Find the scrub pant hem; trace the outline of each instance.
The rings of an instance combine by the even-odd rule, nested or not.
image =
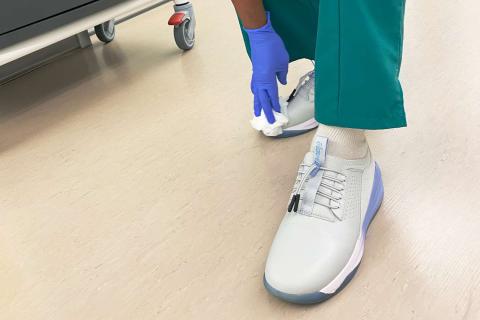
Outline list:
[[[331,126],[339,127],[356,129],[373,130],[378,130],[398,128],[406,127],[407,125],[405,118],[405,115],[397,118],[376,118],[364,117],[366,118],[358,117],[353,118],[343,117],[333,117],[329,114],[323,114],[320,112],[316,112],[315,119],[316,117],[316,121],[324,125]]]

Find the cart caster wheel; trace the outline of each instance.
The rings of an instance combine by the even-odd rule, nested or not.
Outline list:
[[[196,27],[192,24],[190,19],[187,19],[180,24],[174,27],[174,35],[175,41],[178,47],[183,50],[187,51],[193,48],[195,43],[195,32],[194,28]]]
[[[95,26],[94,31],[95,29],[95,33],[99,40],[105,43],[109,43],[110,42],[114,39],[115,35],[115,24],[114,20],[110,20],[99,25]]]

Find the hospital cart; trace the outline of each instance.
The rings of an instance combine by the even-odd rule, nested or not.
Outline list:
[[[25,56],[33,54],[38,51],[70,37],[81,34],[95,33],[98,38],[106,44],[115,38],[115,25],[164,4],[173,3],[174,12],[168,22],[173,29],[174,41],[181,50],[190,50],[195,45],[195,17],[192,4],[186,0],[44,0],[40,1],[26,0],[2,0],[0,11],[0,67]]]

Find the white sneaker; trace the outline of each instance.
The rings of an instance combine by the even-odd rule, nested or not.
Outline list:
[[[364,245],[367,229],[379,208],[383,199],[383,187],[380,169],[373,160],[369,149],[362,159],[348,160],[332,156],[327,153],[327,138],[315,136],[311,151],[307,153],[300,167],[288,209],[274,239],[267,261],[264,282],[266,289],[274,296],[293,303],[308,304],[322,302],[340,291],[353,277],[360,263],[364,250]]]
[[[299,79],[299,83],[288,99],[281,100],[282,112],[288,119],[288,123],[284,126],[282,134],[277,137],[284,138],[300,135],[314,129],[318,126],[318,122],[315,119],[315,71],[312,70]]]
[[[280,97],[281,113],[274,113],[277,121],[273,124],[269,124],[263,115],[260,117],[255,117],[251,120],[251,124],[254,129],[262,132],[267,136],[281,138],[286,138],[300,135],[316,128],[319,123],[315,120],[314,113],[315,105],[314,101],[315,81],[315,71],[313,70],[301,77],[297,86],[288,99]]]

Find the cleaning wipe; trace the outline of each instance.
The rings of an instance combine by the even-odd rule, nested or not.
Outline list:
[[[258,131],[262,131],[266,136],[274,137],[282,134],[283,132],[283,127],[287,124],[289,120],[286,115],[286,109],[287,103],[284,99],[280,98],[280,102],[282,113],[280,113],[273,111],[274,116],[276,120],[273,124],[270,124],[266,118],[262,109],[261,115],[257,117],[254,116],[250,122],[253,128]]]
[[[276,121],[272,124],[269,123],[266,118],[263,113],[258,117],[254,117],[250,122],[253,128],[259,131],[261,131],[267,136],[277,136],[283,133],[283,126],[288,123],[288,118],[280,113],[274,112],[274,114]]]

